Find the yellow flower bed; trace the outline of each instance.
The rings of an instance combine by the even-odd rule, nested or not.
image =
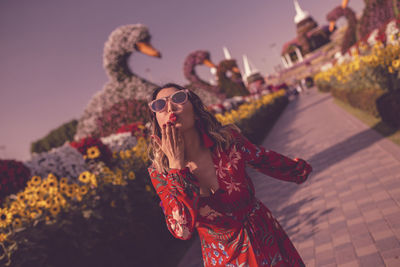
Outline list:
[[[84,196],[90,194],[96,194],[96,189],[100,184],[127,185],[127,180],[136,180],[135,168],[131,166],[139,168],[144,166],[148,161],[147,149],[148,141],[143,137],[139,137],[136,147],[112,155],[122,164],[112,170],[104,164],[101,168],[101,175],[97,176],[89,171],[82,172],[77,179],[80,183],[70,183],[68,178],[64,177],[60,179],[51,174],[44,178],[37,176],[33,176],[27,183],[27,187],[16,195],[10,196],[8,201],[0,209],[0,245],[8,239],[9,235],[24,227],[29,227],[34,220],[39,220],[54,221],[61,210],[67,210],[74,203],[82,201]],[[98,147],[92,147],[88,157],[98,154]],[[147,184],[143,190],[153,193]]]
[[[232,110],[223,114],[215,114],[216,118],[220,123],[224,125],[231,124],[236,124],[242,120],[247,119],[251,117],[262,107],[272,103],[275,98],[281,97],[285,95],[285,90],[282,89],[274,93],[265,95],[260,98],[249,103],[245,103],[239,106],[238,110]]]
[[[352,61],[336,65],[328,70],[317,73],[314,78],[316,82],[332,82],[335,78],[337,82],[344,84],[352,80],[352,75],[356,72],[361,71],[360,75],[368,75],[367,69],[379,67],[379,66],[383,67],[390,73],[394,73],[399,71],[400,67],[400,45],[395,45],[389,44],[383,47],[382,43],[376,43],[372,48],[370,52],[366,55],[361,55],[355,54]],[[364,52],[365,48],[359,48]]]

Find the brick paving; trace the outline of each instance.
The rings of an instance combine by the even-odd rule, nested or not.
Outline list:
[[[318,93],[314,88],[292,100],[262,145],[268,149],[273,150],[293,158],[298,157],[304,158],[312,164],[314,171],[307,182],[301,185],[282,182],[260,174],[251,169],[247,170],[256,185],[256,195],[272,212],[291,238],[307,266],[337,266],[341,267],[368,266],[374,267],[383,266],[400,266],[400,147],[381,136],[334,104],[330,95]],[[195,241],[180,263],[179,267],[203,267],[199,241]]]

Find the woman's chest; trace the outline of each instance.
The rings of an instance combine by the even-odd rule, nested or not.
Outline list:
[[[229,218],[238,217],[243,213],[246,213],[250,203],[254,197],[254,188],[252,182],[246,175],[244,162],[240,154],[235,149],[231,149],[226,151],[221,151],[213,156],[213,167],[214,175],[216,175],[219,186],[219,188],[216,193],[209,196],[200,198],[199,207],[200,220],[211,221],[215,223],[218,221],[222,222]]]

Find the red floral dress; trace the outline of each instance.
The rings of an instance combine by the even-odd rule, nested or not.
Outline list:
[[[213,194],[209,196],[200,196],[198,183],[196,178],[187,168],[181,169],[171,169],[166,173],[159,173],[153,166],[148,169],[152,183],[160,198],[168,228],[175,237],[186,240],[190,238],[197,228],[201,243],[204,266],[305,266],[300,256],[284,231],[265,205],[255,198],[254,185],[244,169],[246,163],[263,173],[275,178],[300,184],[305,181],[312,170],[311,166],[301,159],[293,160],[275,152],[266,150],[251,143],[241,135],[235,132],[235,141],[229,149],[211,148],[213,161],[218,179],[219,189]]]

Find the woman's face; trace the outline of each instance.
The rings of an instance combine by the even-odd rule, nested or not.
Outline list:
[[[194,115],[193,106],[189,99],[183,104],[174,104],[169,97],[167,100],[167,105],[165,109],[161,112],[156,112],[156,117],[158,124],[160,128],[169,121],[171,114],[173,114],[176,116],[176,120],[175,127],[180,128],[182,132],[186,131],[188,129],[194,127],[195,122]],[[179,90],[172,87],[162,89],[157,95],[156,98],[157,99],[170,96]]]

